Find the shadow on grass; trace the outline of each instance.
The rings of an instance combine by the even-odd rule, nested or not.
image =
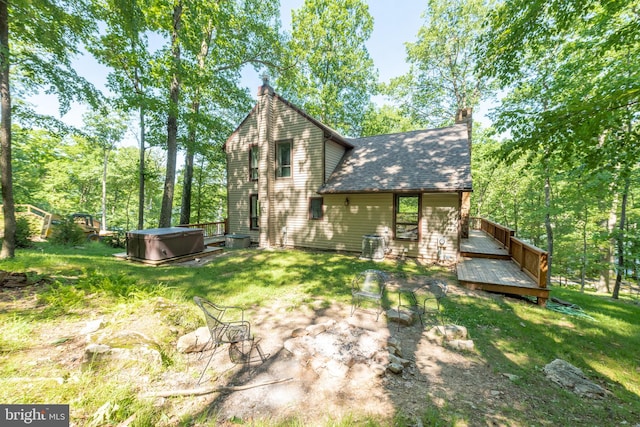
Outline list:
[[[458,296],[446,298],[443,303],[447,322],[466,326],[476,346],[476,355],[498,379],[507,374],[518,376],[511,384],[518,402],[507,396],[492,409],[506,423],[527,425],[534,421],[541,424],[558,425],[568,422],[583,425],[600,425],[604,423],[633,423],[640,419],[640,375],[636,350],[640,347],[640,306],[555,287],[554,295],[579,305],[597,321],[556,313],[522,301],[499,297]],[[168,296],[190,301],[195,294],[228,305],[269,308],[274,301],[286,301],[295,312],[320,297],[326,304],[350,305],[350,281],[357,272],[372,268],[407,277],[434,274],[432,267],[409,261],[404,263],[363,261],[352,255],[295,251],[238,250],[215,257],[200,267],[175,265],[154,267],[117,260],[111,255],[114,251],[92,246],[84,250],[59,250],[49,247],[18,252],[16,259],[0,261],[0,269],[11,271],[36,271],[39,275],[57,277],[59,282],[54,286],[31,287],[12,291],[12,298],[26,302],[35,299],[42,303],[34,307],[3,309],[0,314],[32,319],[50,320],[69,315],[89,304],[99,307],[123,300],[153,296]],[[541,368],[556,358],[561,358],[581,368],[587,376],[612,392],[603,402],[582,399],[560,389],[544,378]],[[423,422],[451,425],[460,417],[466,418],[485,409],[462,402],[459,396],[442,393],[438,396],[422,396]],[[327,307],[313,310],[306,322],[310,324],[328,316]],[[413,343],[404,349],[408,357],[417,356],[418,344]],[[395,414],[400,420],[403,409],[399,400],[395,405]],[[423,373],[416,373],[422,381],[430,381]],[[457,367],[443,365],[438,367],[444,371]],[[206,414],[193,414],[195,419]],[[441,269],[437,274],[448,274]]]

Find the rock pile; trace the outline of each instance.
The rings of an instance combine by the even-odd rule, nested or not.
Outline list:
[[[392,338],[387,338],[375,332],[357,327],[346,322],[329,321],[325,323],[312,325],[305,328],[300,328],[293,330],[289,339],[284,342],[284,348],[289,352],[303,365],[311,366],[316,373],[320,374],[322,370],[328,370],[333,376],[345,376],[349,369],[355,365],[366,365],[380,377],[388,371],[398,374],[411,362],[402,357],[402,350],[399,342]]]

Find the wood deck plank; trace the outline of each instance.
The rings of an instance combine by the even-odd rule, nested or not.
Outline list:
[[[499,242],[484,232],[479,230],[471,230],[469,234],[469,238],[461,239],[460,246],[460,252],[461,256],[479,257],[497,259],[510,259],[508,250]]]
[[[534,282],[511,261],[480,258],[464,258],[458,264],[458,279],[462,281],[524,287],[531,288],[537,288]]]

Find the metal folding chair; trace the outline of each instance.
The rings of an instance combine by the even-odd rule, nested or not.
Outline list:
[[[448,286],[446,282],[434,281],[421,289],[428,288],[427,295],[423,297],[421,292],[416,292],[419,290],[401,290],[399,293],[398,312],[402,307],[406,307],[418,315],[423,328],[425,325],[424,316],[429,315],[433,315],[436,319],[440,321],[441,326],[444,327],[444,318],[442,314],[440,300],[446,297]]]
[[[244,363],[248,365],[252,360],[251,355],[254,349],[257,351],[261,361],[264,362],[268,356],[263,354],[259,341],[255,339],[251,332],[251,326],[249,322],[244,319],[244,311],[241,307],[219,306],[202,298],[196,296],[193,301],[200,307],[204,314],[207,325],[210,332],[210,341],[213,347],[212,353],[198,381],[199,385],[203,377],[219,347],[223,344],[229,344],[229,356],[231,361],[235,364]],[[240,319],[231,321],[223,321],[223,315],[230,309],[238,310],[241,314]]]
[[[386,274],[384,272],[377,270],[366,270],[356,275],[351,284],[352,302],[351,315],[353,315],[356,309],[361,307],[362,303],[367,300],[375,303],[378,307],[376,322],[383,310],[383,298],[385,290],[387,278]]]
[[[443,281],[435,281],[427,285],[429,289],[426,297],[422,301],[422,306],[420,312],[420,318],[421,324],[424,328],[425,325],[423,317],[427,315],[433,315],[436,319],[440,321],[440,325],[444,328],[444,319],[441,307],[441,300],[446,297],[448,289],[447,283]]]

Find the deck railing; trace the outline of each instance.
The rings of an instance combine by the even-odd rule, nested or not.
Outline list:
[[[480,217],[479,225],[479,229],[485,232],[501,243],[508,252],[513,261],[528,275],[533,279],[540,288],[546,288],[547,284],[548,255],[546,251],[529,244],[515,237],[515,231],[508,228]],[[478,219],[474,218],[473,224],[478,228]]]
[[[30,215],[38,218],[42,220],[40,233],[42,238],[46,238],[53,218],[52,214],[34,206],[29,204],[16,204],[14,207],[16,215]],[[2,206],[0,203],[0,211],[2,210]]]
[[[515,236],[515,231],[488,220],[481,218],[480,225],[480,229],[490,235],[499,242],[501,243],[504,248],[510,251],[511,241],[511,237]]]
[[[224,221],[212,222],[201,223],[189,224],[177,225],[177,227],[192,228],[199,228],[204,230],[204,238],[208,237],[223,236],[227,233],[227,220],[225,219]]]

